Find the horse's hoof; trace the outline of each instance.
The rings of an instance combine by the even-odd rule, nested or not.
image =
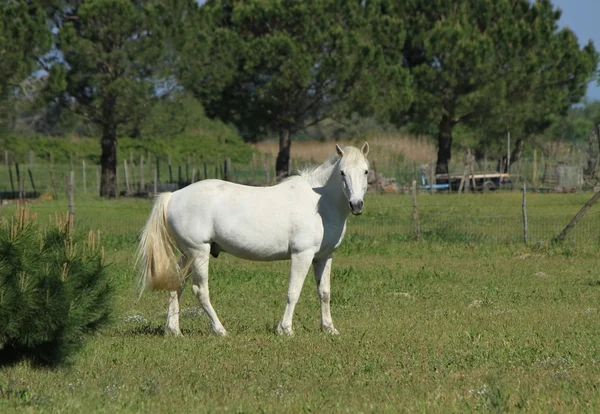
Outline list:
[[[281,336],[285,335],[286,336],[292,336],[294,335],[293,331],[291,327],[282,327],[279,323],[276,329],[276,333]]]
[[[332,326],[327,327],[323,326],[322,329],[324,333],[332,335],[339,335],[339,331]]]
[[[183,337],[181,336],[183,336],[180,330],[179,329],[175,330],[167,327],[166,329],[165,327],[165,336]]]
[[[223,328],[219,329],[215,329],[214,332],[217,336],[226,337],[228,335],[226,330]]]

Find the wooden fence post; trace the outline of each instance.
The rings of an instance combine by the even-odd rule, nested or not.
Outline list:
[[[524,182],[523,185],[522,192],[523,190],[522,208],[523,226],[523,230],[524,242],[527,246],[528,242],[528,229],[527,214],[526,193],[526,182]]]
[[[130,183],[129,176],[128,168],[128,164],[126,159],[123,160],[124,165],[125,181],[126,187],[126,191],[128,194],[131,193]]]
[[[23,198],[22,184],[20,175],[19,164],[17,163],[15,163],[16,179],[17,179],[18,193],[19,199]]]
[[[223,180],[227,181],[231,181],[230,172],[230,158],[226,156],[224,160],[223,169]]]
[[[145,186],[144,167],[144,156],[140,154],[140,192],[144,192],[145,190]]]
[[[83,174],[82,172],[83,178],[83,190],[84,194],[87,194],[87,189],[86,170],[86,164],[85,160],[82,160],[82,166]]]
[[[417,205],[416,190],[417,181],[413,179],[412,183],[411,194],[413,213],[413,218],[415,229],[416,240],[419,241],[421,240],[421,232],[419,222],[419,217]]]
[[[100,192],[100,174],[99,169],[97,166],[95,170],[96,180],[96,190],[97,196]]]
[[[593,196],[580,210],[576,215],[568,224],[563,230],[560,234],[553,239],[554,242],[558,242],[563,241],[568,234],[576,224],[587,212],[600,198],[600,191],[597,191]]]
[[[71,169],[69,177],[65,176],[64,179],[68,202],[68,209],[70,220],[74,220],[74,191],[73,187],[74,179],[74,173]]]
[[[154,186],[153,191],[154,189],[153,195],[156,196],[158,195],[158,169],[155,168],[154,171]]]

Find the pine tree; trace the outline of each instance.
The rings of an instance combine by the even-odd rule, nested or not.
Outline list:
[[[128,122],[133,122],[145,115],[155,94],[156,76],[165,49],[163,32],[159,22],[164,9],[158,2],[133,2],[129,0],[81,0],[68,2],[58,2],[58,6],[49,7],[49,16],[56,16],[57,38],[56,46],[62,51],[63,61],[52,66],[49,84],[55,89],[54,98],[101,130],[101,174],[100,196],[111,198],[116,196],[116,158],[118,129]]]
[[[377,20],[378,12],[375,2],[366,2],[339,0],[313,0],[300,2],[289,0],[255,1],[207,1],[188,35],[188,40],[182,60],[186,66],[180,77],[182,84],[202,100],[209,115],[234,123],[246,139],[256,140],[275,133],[279,138],[279,152],[276,162],[277,177],[288,175],[292,134],[327,117],[348,116],[357,110],[368,110],[373,106],[383,85],[389,90],[397,90],[396,85],[404,83],[401,75],[407,72],[397,63],[395,76],[387,76],[390,72],[381,72],[383,55],[370,30]],[[206,29],[206,23],[217,27]],[[403,37],[400,31],[393,38]]]
[[[0,1],[0,126],[7,122],[11,106],[10,101],[14,96],[21,81],[31,75],[35,66],[36,58],[46,52],[50,46],[50,32],[45,24],[45,15],[42,9],[34,2],[21,0]]]
[[[103,260],[103,249],[97,245],[94,233],[90,232],[86,241],[74,233],[72,221],[58,216],[54,224],[44,228],[40,227],[35,215],[30,215],[28,208],[18,209],[14,216],[0,222],[0,363],[16,359],[29,358],[40,364],[56,364],[64,361],[81,343],[83,334],[97,329],[107,322],[110,314],[111,289]]]
[[[511,125],[523,131],[540,129],[548,125],[544,117],[563,111],[584,96],[587,82],[597,65],[597,53],[590,43],[582,49],[569,29],[558,30],[559,12],[549,0],[530,1],[526,0],[437,0],[426,2],[418,0],[407,0],[402,2],[390,1],[385,13],[405,19],[407,26],[407,38],[402,47],[402,60],[410,69],[415,85],[414,101],[409,117],[424,125],[437,125],[438,155],[436,169],[437,173],[446,173],[451,156],[454,129],[459,123],[476,128],[497,141],[500,136],[505,137]],[[397,54],[390,45],[387,49]]]

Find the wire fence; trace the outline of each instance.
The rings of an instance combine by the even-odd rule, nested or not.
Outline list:
[[[497,244],[502,243],[513,244],[524,243],[524,228],[521,193],[495,193],[463,195],[453,194],[430,194],[422,192],[417,195],[418,213],[418,222],[423,240],[433,242]],[[369,194],[366,199],[365,213],[359,217],[350,216],[347,226],[347,237],[351,240],[357,240],[369,244],[404,242],[417,239],[410,196],[399,194]],[[76,227],[83,230],[99,230],[105,239],[126,239],[130,243],[134,243],[150,212],[152,205],[150,199],[122,198],[117,201],[80,199],[75,200],[74,212]],[[592,195],[589,191],[573,194],[529,194],[527,209],[528,245],[547,244],[558,235]],[[592,208],[568,235],[567,242],[578,245],[600,245],[600,208]],[[58,212],[63,213],[67,211],[67,200],[30,203],[30,209],[42,220],[48,220]],[[14,203],[3,206],[2,216],[9,216],[14,210]]]
[[[180,187],[201,179],[216,178],[252,185],[269,185],[275,183],[274,157],[255,154],[249,163],[231,163],[226,156],[209,160],[194,156],[182,164],[172,165],[168,157],[159,157],[148,152],[140,153],[131,152],[128,158],[120,160],[117,166],[117,181],[118,193],[138,193],[153,192],[155,179],[158,185],[173,184]],[[46,156],[38,156],[31,152],[27,154],[14,154],[4,150],[4,168],[0,168],[0,197],[6,200],[46,194],[56,198],[65,197],[67,182],[73,175],[73,187],[78,197],[85,196],[95,197],[99,192],[101,170],[99,165],[74,156],[69,163],[59,164],[49,161]],[[501,187],[505,190],[518,190],[526,182],[529,187],[544,191],[571,192],[589,188],[585,183],[584,172],[587,165],[587,155],[579,150],[560,157],[545,158],[541,155],[528,158],[522,158],[510,167],[509,185]],[[425,160],[418,162],[400,160],[396,158],[372,159],[372,168],[378,175],[396,184],[390,188],[394,192],[400,192],[409,187],[413,179],[419,185],[432,184],[435,160]],[[473,174],[493,174],[500,169],[494,160],[482,159],[473,164]],[[457,153],[449,166],[450,174],[463,175],[465,168],[461,155]],[[290,167],[293,172],[306,166],[308,161],[292,158]],[[16,163],[16,158],[27,162]]]

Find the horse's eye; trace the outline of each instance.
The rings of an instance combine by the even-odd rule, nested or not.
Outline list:
[[[365,174],[368,174],[369,172],[369,170],[365,170]]]
[[[341,176],[345,177],[345,172],[344,171],[340,171],[341,175]]]

